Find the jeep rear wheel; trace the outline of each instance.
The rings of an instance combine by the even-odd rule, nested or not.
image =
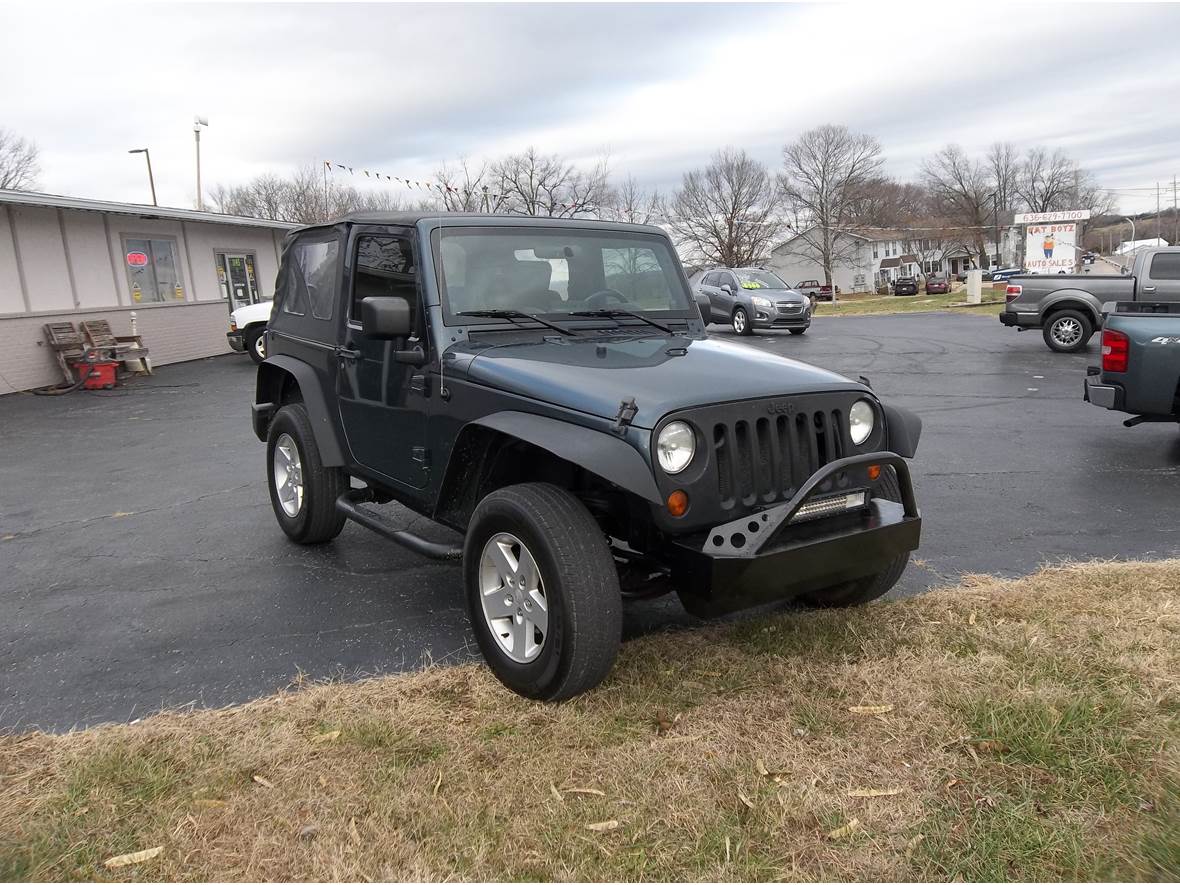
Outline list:
[[[883,596],[896,584],[909,562],[909,552],[894,558],[881,572],[819,590],[803,596],[802,601],[812,606],[828,608],[861,605]],[[881,478],[873,490],[873,496],[898,503],[902,501],[899,482],[894,468],[888,465],[883,471]]]
[[[344,526],[345,516],[336,509],[336,499],[349,488],[349,478],[341,468],[323,466],[305,406],[300,403],[290,403],[279,410],[270,424],[267,445],[268,480],[272,507],[282,530],[293,540],[301,544],[323,543],[336,537]]]
[[[553,701],[564,700],[593,688],[609,673],[621,642],[622,604],[616,567],[605,536],[585,506],[568,491],[545,483],[526,483],[494,491],[479,503],[470,521],[464,546],[463,571],[471,625],[486,662],[500,681],[511,690],[528,698]]]

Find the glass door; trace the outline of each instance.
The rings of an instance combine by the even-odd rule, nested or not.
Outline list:
[[[216,253],[217,273],[223,296],[228,302],[230,312],[240,307],[256,303],[260,300],[255,272],[254,255],[245,253]]]

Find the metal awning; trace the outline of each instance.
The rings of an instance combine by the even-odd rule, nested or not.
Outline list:
[[[881,269],[895,268],[900,267],[901,259],[896,257],[888,258],[882,260],[880,264]]]

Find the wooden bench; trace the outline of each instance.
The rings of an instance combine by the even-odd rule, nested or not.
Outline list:
[[[141,336],[114,336],[107,320],[87,320],[80,323],[82,331],[90,345],[108,355],[110,359],[123,363],[126,371],[128,362],[138,361],[145,373],[152,374],[148,348],[143,345]]]
[[[63,374],[66,384],[73,384],[80,379],[75,377],[71,364],[82,359],[85,354],[93,348],[86,344],[71,322],[45,323],[43,327],[48,344],[53,351]]]

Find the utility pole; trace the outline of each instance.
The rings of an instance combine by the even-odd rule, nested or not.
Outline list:
[[[1180,241],[1180,215],[1176,215],[1176,177],[1172,175],[1172,246]]]
[[[1157,220],[1156,235],[1157,239],[1161,237],[1162,230],[1161,223],[1160,200],[1160,185],[1158,181],[1156,186],[1157,192]]]

